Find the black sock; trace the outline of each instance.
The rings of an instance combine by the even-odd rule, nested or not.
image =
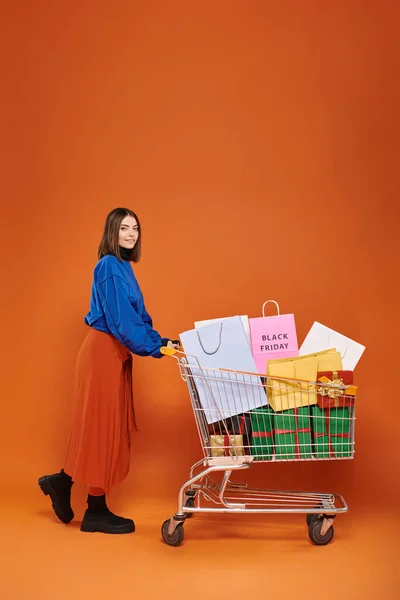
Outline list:
[[[106,500],[106,496],[105,494],[100,496],[95,496],[88,494],[87,502],[88,506],[89,509],[94,510],[107,510]]]

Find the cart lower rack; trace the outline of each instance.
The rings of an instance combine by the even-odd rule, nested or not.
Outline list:
[[[196,358],[164,347],[163,353],[174,357],[177,361],[181,377],[187,385],[204,457],[191,467],[188,480],[179,488],[177,512],[162,524],[162,537],[169,546],[177,546],[182,542],[184,535],[184,521],[197,513],[305,513],[310,538],[315,545],[327,545],[333,538],[333,521],[337,514],[346,512],[348,507],[342,496],[334,493],[254,489],[248,487],[246,483],[231,482],[232,472],[245,471],[258,462],[345,460],[354,458],[355,386],[347,385],[334,373],[332,379],[315,382],[264,377],[256,374],[201,367]]]

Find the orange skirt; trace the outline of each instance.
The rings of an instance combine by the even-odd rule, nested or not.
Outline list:
[[[91,328],[78,354],[74,392],[75,409],[65,465],[65,472],[71,476],[74,481],[107,490],[113,485],[121,482],[129,473],[131,434],[135,426],[132,389],[132,357],[130,352],[113,336]]]

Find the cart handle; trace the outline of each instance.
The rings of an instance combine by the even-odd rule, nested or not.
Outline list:
[[[165,346],[162,346],[160,349],[160,353],[167,356],[176,356],[174,355],[178,353],[180,354],[184,354],[184,353],[176,349],[169,348]]]

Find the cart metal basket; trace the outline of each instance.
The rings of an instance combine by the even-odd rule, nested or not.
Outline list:
[[[254,489],[249,488],[246,483],[235,483],[230,480],[233,471],[243,471],[260,462],[280,462],[334,460],[348,460],[354,457],[355,400],[357,388],[346,385],[338,378],[314,382],[272,377],[263,377],[258,374],[201,367],[197,358],[169,348],[162,348],[163,353],[176,359],[181,377],[187,385],[204,457],[191,467],[188,480],[179,488],[177,512],[162,525],[162,536],[167,545],[178,546],[184,538],[183,526],[186,519],[200,512],[249,513],[305,513],[310,540],[317,545],[327,545],[333,537],[333,521],[337,514],[346,512],[349,508],[342,496],[334,493]]]

